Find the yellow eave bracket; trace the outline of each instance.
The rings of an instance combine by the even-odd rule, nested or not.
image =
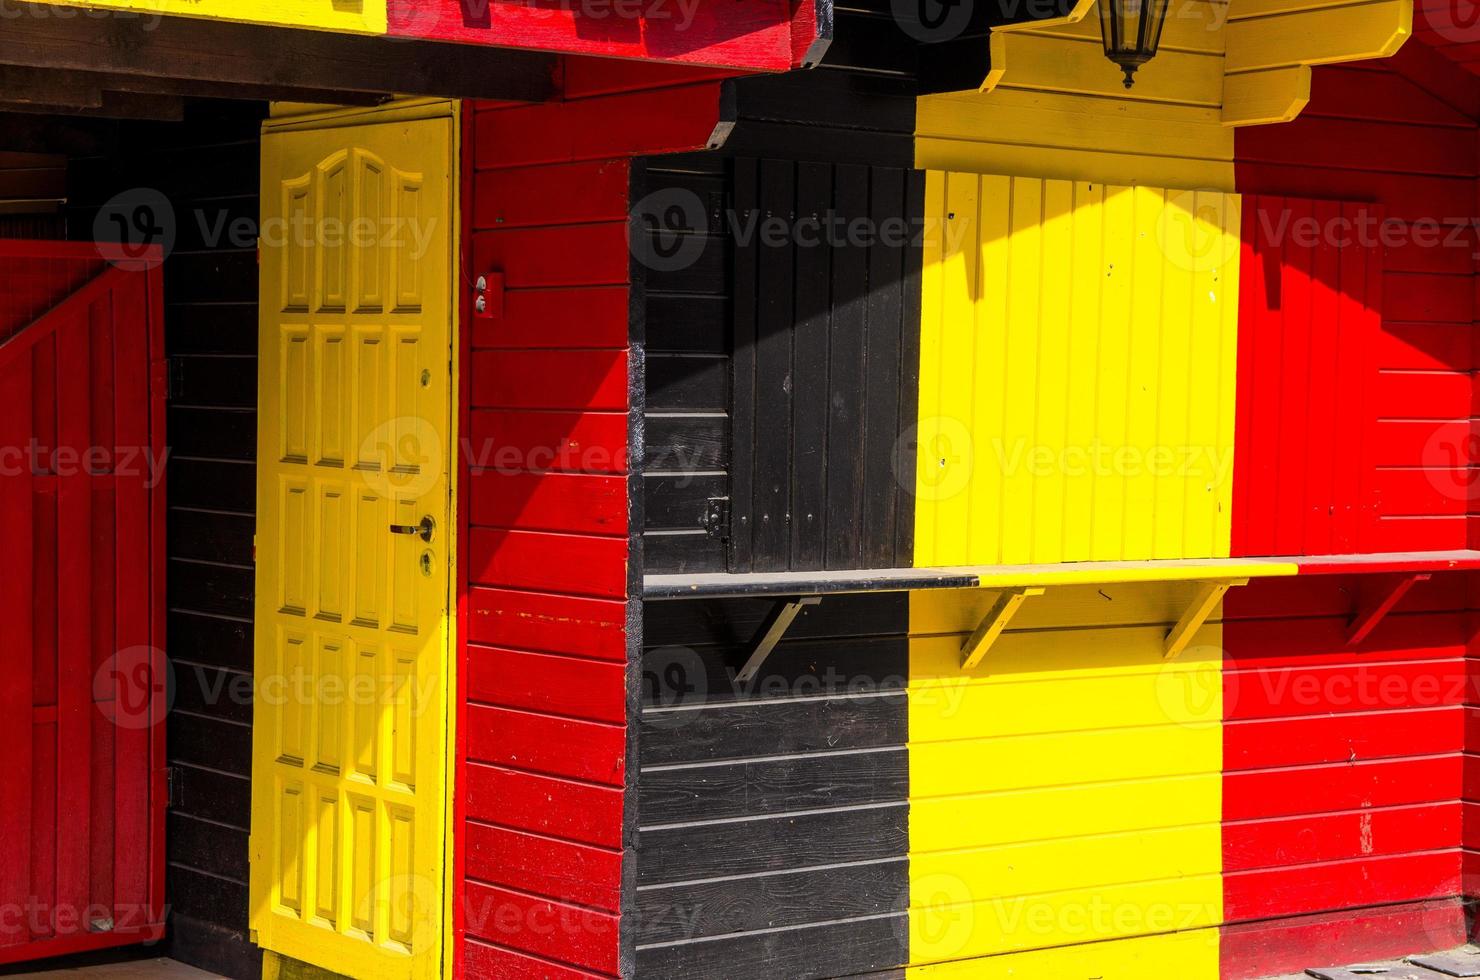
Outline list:
[[[1077,23],[1085,18],[1095,6],[1096,0],[1078,0],[1073,9],[1064,17],[1036,20],[1002,26],[992,29],[988,39],[991,67],[979,90],[984,93],[992,91],[1002,79],[1007,67],[1007,48],[1004,37],[1014,31],[1037,30],[1060,25]]]
[[[1230,127],[1287,122],[1296,118],[1310,100],[1311,66],[1385,58],[1394,55],[1413,33],[1413,0],[1306,0],[1301,4],[1284,0],[1240,0],[1227,23],[1222,123]]]
[[[1182,653],[1216,608],[1231,587],[1247,585],[1248,579],[1229,580],[1205,582],[1200,585],[1182,616],[1166,637],[1164,645],[1164,657],[1169,660],[1174,659]]]
[[[967,670],[975,668],[982,660],[1027,598],[1045,594],[1045,587],[1009,587],[1002,590],[997,600],[962,647],[962,668]]]

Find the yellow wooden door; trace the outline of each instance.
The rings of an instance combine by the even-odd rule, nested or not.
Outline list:
[[[263,133],[255,711],[251,861],[251,926],[264,949],[355,977],[440,977],[443,963],[451,566],[452,344],[456,109],[452,104],[426,102],[270,122]]]

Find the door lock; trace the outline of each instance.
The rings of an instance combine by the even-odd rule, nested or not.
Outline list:
[[[427,542],[431,541],[436,527],[435,522],[430,515],[425,515],[417,525],[405,525],[391,524],[389,530],[395,534],[420,536],[423,541]]]

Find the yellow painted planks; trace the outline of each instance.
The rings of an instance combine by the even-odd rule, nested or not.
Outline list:
[[[1216,926],[1222,921],[1222,750],[1221,623],[1206,625],[1183,659],[1168,664],[1161,655],[1166,628],[1188,598],[1189,583],[1120,586],[1093,603],[1094,588],[1053,589],[997,642],[982,665],[965,672],[959,666],[959,645],[993,595],[972,591],[912,594],[909,687],[911,972],[947,976],[1143,976],[1216,977]]]
[[[1169,936],[1157,936],[1047,949],[983,959],[976,959],[912,968],[906,972],[909,980],[1074,980],[1081,978],[1100,980],[1147,980],[1151,978],[1176,978],[1180,980],[1216,980],[1219,976],[1219,936],[1215,928]]]
[[[356,33],[385,34],[387,30],[387,0],[53,0],[59,5],[126,11],[143,16],[184,16]]]
[[[1238,195],[992,175],[932,173],[927,180],[916,548],[917,566],[1204,558],[1228,556],[1240,216]]]

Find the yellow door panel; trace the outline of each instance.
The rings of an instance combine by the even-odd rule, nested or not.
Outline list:
[[[264,949],[357,978],[432,978],[443,969],[451,573],[453,517],[449,471],[454,434],[452,401],[455,107],[423,103],[419,107],[267,127],[263,143],[255,705],[250,925]]]

